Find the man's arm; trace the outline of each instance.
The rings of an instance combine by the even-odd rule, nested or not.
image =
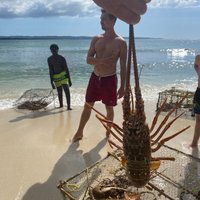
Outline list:
[[[53,66],[52,66],[49,58],[48,57],[47,61],[49,69],[50,80],[52,88],[55,89],[55,86],[53,82]]]
[[[70,74],[68,66],[65,58],[63,57],[64,68],[66,72],[66,76],[69,80],[69,85],[71,88],[72,84]]]
[[[53,73],[53,68],[51,64],[50,59],[48,57],[47,61],[49,69],[49,74],[51,79],[52,79]]]
[[[98,39],[98,37],[94,37],[91,42],[89,50],[88,49],[87,59],[86,59],[88,64],[93,65],[95,64],[95,60],[96,60],[94,57],[96,53],[95,48],[95,44]]]
[[[198,55],[196,55],[194,65],[194,67],[198,76],[198,88],[200,88],[200,54]]]
[[[120,57],[119,55],[120,61],[120,79],[121,83],[120,87],[118,91],[118,98],[119,98],[123,97],[124,93],[125,86],[126,74],[126,68],[127,52],[127,46],[125,41],[124,40],[121,42],[120,49]]]

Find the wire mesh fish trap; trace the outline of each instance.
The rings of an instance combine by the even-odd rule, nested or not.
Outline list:
[[[25,91],[21,97],[14,103],[14,107],[18,109],[23,109],[30,110],[35,111],[33,110],[38,110],[42,109],[46,107],[53,102],[55,98],[55,94],[54,94],[52,89],[32,89]]]
[[[164,200],[168,199],[173,200],[200,200],[200,159],[196,157],[199,152],[193,152],[193,156],[188,155],[175,149],[165,146],[163,146],[156,156],[171,156],[176,158],[175,162],[166,161],[162,164],[158,171],[153,174],[149,183],[143,188],[138,189],[130,186],[126,176],[125,171],[117,157],[119,151],[115,151],[114,154],[110,154],[105,158],[84,171],[65,181],[61,181],[57,187],[62,192],[64,199],[76,200],[111,199],[131,199],[131,198],[130,194],[139,194],[138,198],[134,197],[132,199],[145,200]]]

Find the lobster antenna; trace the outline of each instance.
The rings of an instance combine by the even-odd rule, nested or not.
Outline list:
[[[135,80],[135,90],[136,106],[136,110],[139,112],[143,112],[144,110],[142,95],[141,93],[139,81],[139,76],[137,64],[136,51],[135,44],[134,29],[132,24],[130,24],[129,27],[129,35],[131,43],[131,48],[133,59],[134,76]]]
[[[130,89],[130,80],[131,66],[132,57],[131,59],[132,54],[131,53],[132,49],[131,51],[132,47],[132,44],[130,35],[131,33],[130,32],[130,28],[129,31],[129,42],[128,57],[127,67],[126,78],[126,91],[129,91]]]
[[[130,35],[132,47],[133,61],[134,74],[135,78],[135,93],[140,94],[139,96],[141,96],[141,92],[139,82],[139,76],[137,64],[136,51],[135,47],[135,43],[134,30],[133,25],[129,25],[130,27],[129,26],[130,30]]]

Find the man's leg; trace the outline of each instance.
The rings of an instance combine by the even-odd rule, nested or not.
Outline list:
[[[196,114],[196,119],[194,133],[193,139],[191,145],[191,147],[197,147],[199,138],[200,138],[200,114]]]
[[[106,106],[107,115],[108,116],[106,116],[108,120],[113,121],[114,117],[114,111],[113,106],[107,106],[106,104],[105,108]],[[106,133],[107,138],[108,138],[110,134],[108,130]],[[108,126],[111,128],[109,124]]]
[[[82,139],[83,135],[83,130],[90,117],[91,113],[91,108],[89,108],[85,103],[84,107],[81,117],[79,124],[79,126],[77,131],[73,138],[72,142],[76,142]],[[90,104],[92,107],[94,104],[94,102],[89,102],[91,103],[87,103]]]
[[[58,96],[60,107],[60,108],[63,107],[63,97],[62,90],[62,86],[58,86],[60,87],[57,87]]]
[[[68,110],[72,110],[71,107],[70,102],[71,104],[70,99],[70,92],[69,87],[66,83],[64,86],[63,84],[63,88],[65,92],[66,97],[67,107]]]

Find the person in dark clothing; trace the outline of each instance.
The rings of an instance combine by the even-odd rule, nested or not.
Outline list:
[[[59,102],[60,104],[60,108],[63,107],[63,92],[62,90],[63,88],[66,96],[67,106],[68,111],[69,110],[71,110],[70,101],[70,92],[69,87],[73,86],[72,85],[72,84],[69,71],[67,64],[67,63],[64,57],[58,54],[59,48],[57,44],[52,44],[51,43],[50,48],[52,54],[47,60],[49,68],[49,72],[51,84],[53,89],[57,88]]]
[[[198,147],[198,143],[200,136],[200,54],[197,54],[195,58],[194,67],[198,77],[198,84],[194,95],[194,99],[193,101],[195,117],[196,118],[195,123],[194,133],[193,137],[192,142],[190,145],[190,147],[194,148]]]

